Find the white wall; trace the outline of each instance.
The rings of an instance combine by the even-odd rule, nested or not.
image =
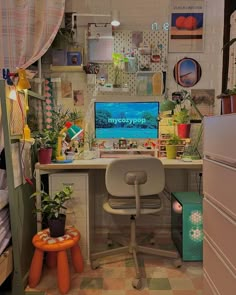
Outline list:
[[[169,95],[174,91],[178,91],[181,87],[174,81],[173,74],[173,68],[177,61],[186,56],[196,59],[200,63],[202,70],[202,76],[200,80],[193,88],[198,89],[215,89],[215,97],[221,92],[222,60],[223,56],[222,52],[223,40],[224,6],[224,1],[220,0],[205,0],[205,24],[204,51],[201,53],[168,53],[168,72],[167,87],[169,90]],[[66,11],[69,12],[87,13],[104,14],[109,14],[112,9],[115,8],[120,10],[121,25],[118,30],[151,30],[151,25],[153,22],[157,22],[161,24],[170,20],[170,0],[137,0],[133,1],[121,0],[105,0],[101,1],[93,0],[66,0]],[[81,25],[85,25],[90,21],[104,22],[104,20],[109,21],[107,18],[91,18],[81,17]],[[215,107],[215,114],[220,113],[220,100],[216,100]],[[91,97],[86,97],[87,104]],[[73,75],[69,74],[71,78]],[[81,84],[81,78],[79,78],[80,82]],[[83,75],[81,72],[79,75]]]
[[[205,36],[204,38],[205,44],[203,53],[168,53],[168,73],[167,86],[169,89],[169,94],[180,89],[173,78],[173,67],[178,60],[186,56],[196,59],[200,63],[202,70],[202,79],[193,87],[196,89],[215,89],[215,96],[221,92],[222,59],[223,33],[224,11],[224,0],[206,0],[205,21]],[[112,8],[118,8],[120,11],[122,25],[119,30],[150,30],[152,21],[162,23],[169,21],[169,8],[170,0],[136,0],[131,1],[123,0],[115,1],[105,0],[101,1],[93,0],[66,0],[66,8],[67,12],[89,13],[109,14]],[[91,94],[86,92],[86,74],[82,73],[53,73],[54,78],[60,76],[64,79],[71,80],[73,84],[73,89],[84,89],[85,93],[85,107],[83,108],[85,112],[89,103],[92,98]],[[163,215],[159,217],[155,224],[159,223],[166,230],[170,225],[170,209],[168,205]],[[101,207],[102,197],[104,194],[104,175],[102,174],[97,179],[97,185],[101,187],[97,191],[97,207]],[[111,226],[116,225],[111,221],[112,217],[108,216],[103,212],[96,212],[96,219],[101,227],[106,224],[108,217]],[[169,182],[174,185],[173,190],[181,190],[180,185],[181,181],[177,180],[176,175],[172,175],[169,171],[168,178]],[[198,176],[198,171],[188,178],[192,179],[190,185],[192,188],[197,187],[196,180]],[[73,100],[61,100],[58,95],[58,102],[62,103],[68,107],[73,107]],[[219,100],[215,100],[215,114],[219,113],[220,109]],[[87,19],[81,19],[82,24],[86,25]],[[99,18],[96,22],[103,22]],[[181,177],[180,172],[177,176]]]

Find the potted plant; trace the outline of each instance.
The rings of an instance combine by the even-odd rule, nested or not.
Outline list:
[[[71,199],[72,189],[70,186],[65,186],[61,191],[57,192],[54,196],[50,196],[49,194],[44,191],[36,192],[31,195],[31,199],[33,197],[40,196],[41,200],[41,208],[37,208],[35,212],[40,212],[42,213],[42,217],[47,219],[51,237],[56,237],[63,236],[65,231],[65,223],[66,217],[65,213],[67,208],[65,206],[65,202]]]
[[[81,112],[78,110],[72,110],[68,109],[64,110],[62,106],[59,106],[54,108],[51,112],[52,114],[51,119],[50,128],[46,128],[42,131],[38,133],[35,133],[34,136],[36,141],[36,145],[38,149],[39,153],[38,152],[38,156],[41,152],[42,148],[44,152],[50,148],[52,149],[51,154],[51,159],[54,160],[56,159],[57,145],[61,130],[65,127],[66,122],[76,122],[76,123],[81,125],[81,121],[82,117]],[[49,163],[42,163],[39,161],[42,164],[47,164]],[[79,124],[78,120],[80,120]]]
[[[231,105],[230,90],[228,89],[223,93],[222,93],[216,97],[219,99],[221,99],[222,113],[223,114],[227,114],[231,113]]]
[[[121,87],[120,81],[120,77],[121,73],[124,69],[125,62],[127,62],[129,61],[127,57],[126,57],[121,53],[113,53],[112,56],[114,68],[114,74],[115,74],[113,86],[114,87],[116,88]]]
[[[173,117],[174,121],[177,125],[178,136],[181,138],[189,138],[190,136],[190,128],[191,128],[189,111],[188,110],[185,106],[183,107],[180,106],[180,109],[175,112]]]
[[[181,141],[179,136],[175,134],[171,134],[168,140],[167,139],[166,150],[166,154],[168,159],[175,159],[177,155],[177,147],[180,143],[180,141]]]
[[[45,134],[38,134],[35,136],[35,140],[36,146],[38,153],[38,162],[41,164],[47,164],[51,163],[52,155],[52,150],[53,150],[49,136],[47,133],[43,133]]]

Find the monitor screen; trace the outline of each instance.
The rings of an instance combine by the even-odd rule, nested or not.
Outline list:
[[[110,139],[114,138],[137,139],[154,138],[158,138],[158,126],[159,102],[155,101],[151,101],[147,102],[95,102],[95,137],[98,139]]]

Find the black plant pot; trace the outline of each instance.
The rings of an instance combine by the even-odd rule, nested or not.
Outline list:
[[[48,224],[51,238],[52,237],[59,237],[64,235],[65,233],[65,227],[66,215],[62,214],[60,214],[58,218],[50,219],[48,219]]]

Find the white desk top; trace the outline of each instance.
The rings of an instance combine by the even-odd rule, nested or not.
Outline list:
[[[36,169],[45,170],[52,170],[61,169],[65,170],[70,169],[76,169],[74,170],[81,169],[106,169],[107,165],[115,158],[96,158],[98,159],[86,160],[75,160],[71,163],[61,163],[41,164],[37,163],[35,167]],[[191,162],[185,162],[181,160],[173,159],[160,158],[165,168],[174,169],[202,169],[203,161],[201,160],[194,160]]]

